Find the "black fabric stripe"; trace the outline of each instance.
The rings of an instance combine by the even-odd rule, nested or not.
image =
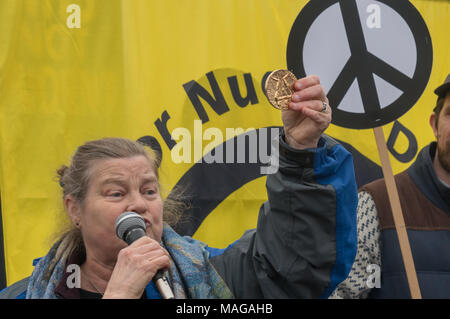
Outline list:
[[[6,277],[5,258],[4,250],[3,231],[2,215],[1,206],[1,198],[0,200],[0,290],[6,287]]]

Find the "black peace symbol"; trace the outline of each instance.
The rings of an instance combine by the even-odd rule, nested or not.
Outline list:
[[[339,3],[349,44],[351,54],[334,83],[327,94],[330,104],[333,109],[333,118],[332,123],[342,127],[358,129],[371,128],[384,125],[396,119],[408,111],[417,101],[423,92],[428,82],[431,72],[433,56],[431,38],[426,25],[419,12],[409,1],[403,0],[390,1],[386,0],[378,0],[395,10],[405,21],[409,27],[415,40],[417,55],[415,70],[412,79],[371,53],[367,49],[357,7],[356,0],[312,0],[306,4],[297,17],[291,29],[287,46],[287,66],[298,78],[306,76],[305,67],[301,59],[307,33],[309,29],[317,17],[330,6]],[[364,109],[364,113],[355,113],[342,110],[337,108],[348,90],[355,79],[358,81]],[[390,104],[381,108],[373,74],[375,74],[400,90],[402,94]]]

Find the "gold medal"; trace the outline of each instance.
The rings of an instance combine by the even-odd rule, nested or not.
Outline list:
[[[297,80],[294,74],[287,70],[276,70],[270,73],[265,82],[265,94],[271,105],[278,109],[287,110],[293,93],[294,92],[293,87],[294,82]]]

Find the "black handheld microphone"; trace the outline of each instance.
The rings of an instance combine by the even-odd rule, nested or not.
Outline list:
[[[123,212],[116,220],[115,226],[116,234],[119,238],[123,240],[129,245],[141,237],[146,236],[145,228],[145,221],[141,216],[134,212]],[[158,289],[164,299],[174,299],[173,293],[162,271],[158,270],[152,280]]]

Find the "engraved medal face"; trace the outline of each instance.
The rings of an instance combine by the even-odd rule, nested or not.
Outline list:
[[[291,98],[293,91],[292,87],[294,83],[297,79],[293,73],[287,70],[274,70],[267,78],[265,84],[265,90],[266,96],[273,107],[283,110],[288,110],[288,105],[291,100]]]

